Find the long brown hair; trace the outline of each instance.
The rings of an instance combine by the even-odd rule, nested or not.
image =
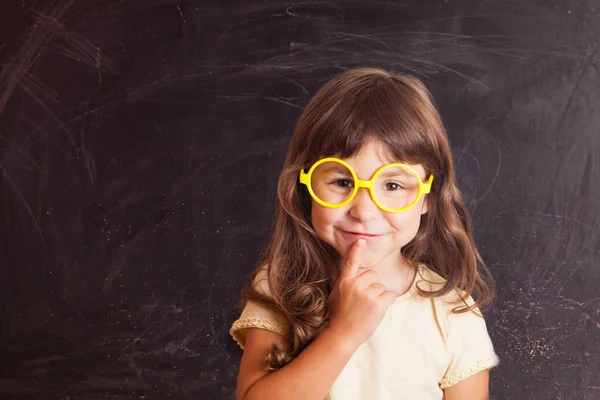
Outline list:
[[[467,312],[488,305],[494,297],[493,280],[474,244],[470,218],[455,182],[455,175],[447,135],[429,92],[419,80],[411,76],[394,74],[378,68],[357,68],[336,75],[317,92],[304,110],[295,128],[278,184],[276,213],[272,235],[263,258],[242,292],[242,302],[252,300],[279,309],[287,318],[291,326],[288,345],[285,349],[274,345],[263,360],[263,368],[274,370],[283,366],[304,349],[319,332],[329,315],[328,296],[338,275],[338,252],[318,238],[310,223],[311,201],[305,187],[298,183],[299,170],[308,168],[321,157],[335,155],[345,158],[356,154],[364,143],[373,139],[383,144],[391,156],[399,161],[423,165],[427,173],[435,176],[428,200],[428,212],[422,216],[420,228],[414,239],[400,250],[411,264],[423,263],[447,280],[439,290],[429,292],[419,289],[419,295],[426,297],[440,297],[458,288],[475,299],[475,304],[454,308],[455,313]],[[271,298],[258,293],[253,284],[259,273],[266,266]]]

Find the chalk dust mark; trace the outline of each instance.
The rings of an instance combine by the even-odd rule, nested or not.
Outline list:
[[[501,170],[502,164],[502,152],[500,146],[496,140],[490,135],[488,136],[491,140],[495,144],[498,155],[498,160],[495,173],[493,178],[492,178],[488,187],[482,195],[478,197],[476,201],[478,202],[486,197],[491,190],[495,184],[497,180]]]
[[[33,24],[29,37],[13,59],[0,73],[0,116],[5,108],[14,91],[37,58],[51,31],[51,23],[46,19],[38,20]],[[76,0],[64,0],[57,3],[54,9],[48,16],[59,20],[64,14],[73,4]]]
[[[37,231],[45,248],[47,246],[41,227],[37,219],[31,209],[27,201],[24,197],[22,193],[10,177],[8,173],[0,162],[0,168],[6,181],[8,182],[12,189],[14,191],[24,207],[31,218]]]
[[[598,50],[599,45],[597,44],[594,49],[594,50],[589,56],[581,69],[577,80],[574,85],[563,109],[555,126],[554,131],[550,137],[557,137],[557,134],[563,126],[576,94],[578,93],[583,79],[595,56]],[[565,152],[560,152],[558,155],[558,164],[550,182],[550,187],[554,187],[565,159]],[[547,202],[546,209],[548,210],[551,205],[551,196]],[[573,134],[570,138],[576,138]]]

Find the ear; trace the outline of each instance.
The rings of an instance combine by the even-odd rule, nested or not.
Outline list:
[[[422,206],[421,215],[425,214],[428,212],[429,206],[429,196],[425,196]]]

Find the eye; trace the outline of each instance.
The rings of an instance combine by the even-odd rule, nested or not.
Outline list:
[[[333,182],[334,185],[344,188],[353,188],[353,181],[345,179],[339,179]]]
[[[403,189],[404,187],[400,184],[396,182],[387,182],[384,186],[386,190],[391,191],[397,191]]]

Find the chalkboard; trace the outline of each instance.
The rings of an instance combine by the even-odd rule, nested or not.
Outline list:
[[[356,66],[375,66],[419,76],[432,92],[448,131],[461,189],[473,218],[476,243],[497,281],[498,301],[486,320],[501,363],[491,374],[491,399],[600,399],[600,295],[599,176],[600,166],[599,5],[590,1],[330,1],[324,2],[240,1],[101,0],[3,1],[0,7],[0,313],[0,398],[13,399],[233,399],[241,351],[228,335],[241,289],[268,239],[275,202],[275,185],[295,122],[315,90],[337,73]]]

